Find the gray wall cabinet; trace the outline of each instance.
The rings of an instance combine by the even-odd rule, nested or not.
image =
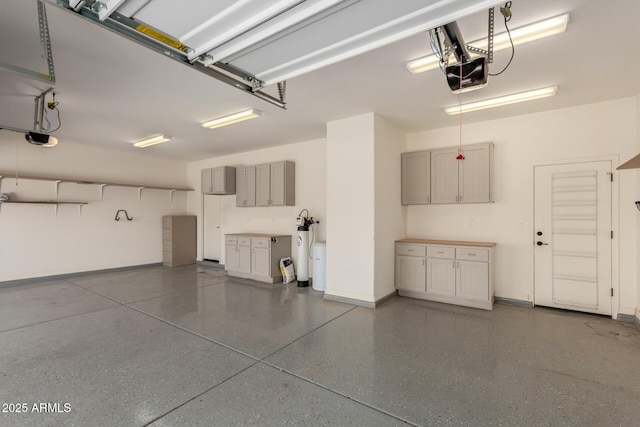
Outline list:
[[[295,206],[295,163],[290,161],[281,161],[256,166],[256,206]]]
[[[402,167],[402,205],[432,204],[483,203],[493,202],[493,143],[481,143],[462,146],[465,160],[456,160],[459,153],[459,147],[450,147],[439,149],[402,153],[401,157]]]
[[[202,194],[228,195],[236,193],[236,171],[235,167],[223,166],[214,168],[204,169],[201,172],[202,183],[201,184],[201,190]]]
[[[236,167],[236,206],[241,207],[251,207],[256,205],[256,166],[247,166],[245,167]]]
[[[431,195],[430,182],[431,155],[429,151],[418,151],[418,152],[401,153],[402,181],[402,204],[406,205],[429,204]]]
[[[488,203],[493,201],[492,187],[493,175],[493,143],[483,143],[463,146],[464,160],[457,160],[458,148],[454,147],[431,151],[431,204],[446,203]]]

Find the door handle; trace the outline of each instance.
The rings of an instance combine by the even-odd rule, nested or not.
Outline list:
[[[544,243],[541,241],[537,241],[536,244],[537,246],[548,245],[548,243]]]

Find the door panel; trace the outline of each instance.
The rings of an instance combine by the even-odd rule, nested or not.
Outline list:
[[[427,258],[427,292],[429,293],[445,295],[456,295],[456,274],[455,261],[453,260],[443,259]]]
[[[221,231],[220,227],[221,223],[221,201],[220,196],[208,195],[204,195],[204,219],[203,223],[204,227],[204,259],[219,261],[221,253]]]
[[[612,248],[611,231],[612,227],[611,210],[611,161],[602,161],[534,167],[535,190],[534,261],[535,283],[535,304],[610,315],[611,311],[611,258]]]

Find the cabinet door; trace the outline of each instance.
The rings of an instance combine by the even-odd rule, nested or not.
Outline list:
[[[212,184],[212,193],[226,193],[225,182],[225,167],[219,167],[211,169]]]
[[[255,187],[256,183],[255,178],[255,173],[256,169],[255,166],[236,168],[236,206],[241,207],[255,206],[256,202],[255,191]]]
[[[212,169],[205,169],[201,170],[201,193],[204,194],[212,194],[213,192],[212,179]]]
[[[427,293],[454,296],[456,295],[456,270],[455,265],[456,261],[447,259],[427,258],[427,272],[426,287]]]
[[[270,206],[271,173],[270,172],[271,168],[270,164],[264,164],[256,166],[256,206]]]
[[[230,271],[239,271],[239,260],[240,260],[238,247],[234,245],[235,246],[225,245],[225,270]]]
[[[458,151],[458,147],[449,148],[431,151],[431,204],[448,203],[458,203],[458,161],[456,158]]]
[[[402,183],[402,205],[426,204],[430,203],[430,168],[431,164],[429,151],[418,151],[420,152],[401,153]]]
[[[270,250],[267,248],[252,248],[252,274],[268,277],[270,277]]]
[[[457,285],[456,294],[460,297],[485,301],[489,301],[489,264],[484,262],[464,261],[457,261]]]
[[[237,271],[246,273],[250,273],[252,264],[251,259],[251,248],[247,246],[245,247],[238,246],[239,258],[239,262],[238,260],[239,265]]]
[[[396,258],[396,288],[402,290],[425,292],[425,258],[421,257],[403,256],[398,255]]]
[[[491,202],[491,168],[492,144],[487,143],[485,144],[476,144],[463,147],[464,151],[465,160],[459,161],[459,166],[458,170],[459,176],[459,203],[484,203]]]

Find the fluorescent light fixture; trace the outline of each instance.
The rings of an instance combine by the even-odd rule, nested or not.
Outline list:
[[[137,141],[133,143],[133,146],[141,148],[150,146],[173,140],[171,136],[161,135],[157,135],[148,138]]]
[[[449,115],[454,115],[464,113],[506,105],[528,101],[556,95],[558,88],[557,86],[553,86],[545,88],[529,91],[517,93],[495,98],[449,107],[445,108],[445,113]]]
[[[256,109],[249,109],[218,118],[202,123],[202,127],[212,129],[232,124],[261,116],[262,112]]]
[[[520,27],[511,30],[511,36],[514,45],[519,45],[560,33],[565,32],[569,21],[569,13],[557,16]],[[416,74],[435,69],[439,67],[439,61],[436,55],[431,54],[408,62],[406,66],[412,74]],[[510,48],[511,45],[507,31],[494,35],[494,52]],[[482,49],[487,49],[487,37],[467,44]]]

